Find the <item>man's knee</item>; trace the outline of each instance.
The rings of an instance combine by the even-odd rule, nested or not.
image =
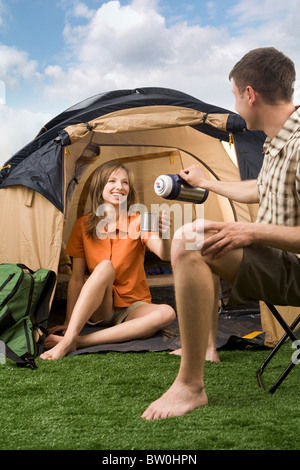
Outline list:
[[[183,258],[187,256],[190,258],[195,256],[199,260],[199,248],[203,241],[203,230],[200,228],[203,227],[203,223],[200,219],[191,223],[187,224],[181,227],[175,232],[172,243],[171,252],[171,258],[172,264],[176,263],[178,260]]]

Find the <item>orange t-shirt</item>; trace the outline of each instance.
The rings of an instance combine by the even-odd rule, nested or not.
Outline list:
[[[141,238],[140,233],[140,216],[131,216],[116,224],[116,230],[112,232],[107,232],[104,228],[100,228],[99,235],[101,238],[95,240],[86,235],[85,226],[89,215],[85,215],[77,220],[74,226],[66,248],[65,253],[76,258],[85,258],[89,271],[92,272],[99,263],[104,260],[110,260],[114,266],[115,272],[115,278],[113,291],[114,297],[114,306],[119,307],[126,307],[137,301],[151,302],[151,297],[145,274],[144,265],[145,248],[147,241]]]

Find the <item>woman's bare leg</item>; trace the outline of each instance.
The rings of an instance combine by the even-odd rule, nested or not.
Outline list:
[[[42,359],[55,360],[63,357],[70,352],[76,349],[76,341],[78,336],[84,325],[91,316],[91,314],[96,322],[95,313],[92,315],[93,312],[98,312],[101,304],[101,311],[103,315],[107,315],[111,312],[112,306],[112,289],[114,278],[114,270],[110,261],[104,261],[97,266],[84,285],[73,310],[69,324],[65,334],[59,342],[51,349],[45,352],[40,356]]]
[[[76,342],[76,349],[88,347],[96,345],[122,342],[149,337],[153,335],[158,331],[169,325],[175,319],[175,312],[169,305],[160,305],[148,304],[139,307],[129,314],[125,321],[114,326],[103,329],[87,335],[78,336]],[[63,337],[55,335],[50,335],[49,338],[53,345],[61,342]]]

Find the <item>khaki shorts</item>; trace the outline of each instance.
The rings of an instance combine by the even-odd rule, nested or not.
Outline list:
[[[233,285],[226,283],[227,289],[223,289],[222,283],[222,294],[224,303],[230,305],[246,303],[256,300],[262,300],[275,305],[300,306],[300,258],[295,254],[262,245],[254,245],[244,248],[244,252],[242,264]]]
[[[139,307],[143,305],[148,305],[148,303],[141,301],[137,301],[127,307],[113,307],[111,313],[108,317],[103,320],[100,320],[96,322],[87,321],[87,324],[92,325],[102,324],[100,325],[102,326],[113,326],[121,323],[126,319],[129,314]]]

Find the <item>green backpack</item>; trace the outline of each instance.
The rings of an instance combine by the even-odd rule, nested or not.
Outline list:
[[[34,359],[43,352],[45,339],[48,333],[47,331],[50,299],[56,282],[56,275],[54,271],[48,270],[42,268],[34,272],[24,265],[18,264],[0,264],[0,339],[4,348],[5,356],[17,363],[20,366],[30,366],[33,370],[37,367]]]

